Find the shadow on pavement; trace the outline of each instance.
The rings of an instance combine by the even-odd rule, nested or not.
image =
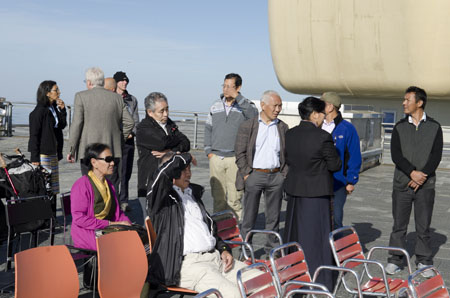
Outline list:
[[[371,223],[363,222],[365,223],[352,223],[353,226],[356,230],[360,239],[361,245],[364,253],[365,253],[369,250],[366,248],[366,244],[370,243],[378,239],[381,235],[381,230],[380,230],[373,228],[373,224]]]

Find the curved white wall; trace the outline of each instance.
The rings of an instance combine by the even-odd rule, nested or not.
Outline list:
[[[405,88],[413,84],[425,89],[431,98],[450,98],[450,1],[446,0],[269,0],[269,24],[271,48],[274,67],[281,85],[290,92],[306,94],[317,94],[329,90],[336,91],[344,95],[354,95],[360,97],[394,97],[403,96]]]

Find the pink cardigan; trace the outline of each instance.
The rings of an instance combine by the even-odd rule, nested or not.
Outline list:
[[[96,243],[95,230],[102,229],[108,226],[108,220],[104,220],[96,219],[94,215],[94,191],[88,177],[87,176],[83,176],[77,180],[72,187],[71,192],[71,208],[72,218],[71,235],[75,247],[84,248],[92,250],[97,250]],[[116,202],[116,209],[113,221],[127,221],[131,223],[129,219],[120,209],[114,188],[109,180],[107,181],[112,190],[112,196]]]

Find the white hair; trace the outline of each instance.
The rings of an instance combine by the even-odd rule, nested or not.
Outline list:
[[[268,104],[271,97],[273,96],[277,96],[281,98],[281,96],[276,91],[272,90],[268,90],[264,92],[260,100],[260,101],[266,103],[264,104]]]
[[[88,68],[85,73],[85,77],[86,81],[90,81],[91,83],[94,87],[99,86],[101,87],[104,86],[104,72],[98,67],[90,67],[92,68]]]

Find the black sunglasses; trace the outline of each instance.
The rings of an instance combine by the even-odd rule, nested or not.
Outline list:
[[[107,163],[112,163],[110,162],[114,161],[114,157],[112,156],[107,156],[103,158],[95,158],[98,160],[103,160]]]

